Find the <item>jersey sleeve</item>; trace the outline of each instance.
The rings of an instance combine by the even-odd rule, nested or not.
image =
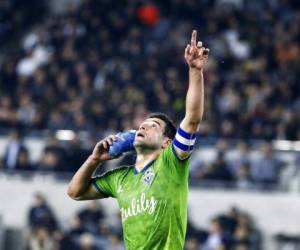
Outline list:
[[[164,150],[163,150],[162,154],[163,160],[169,164],[170,164],[175,167],[188,167],[190,160],[190,156],[184,159],[181,159],[177,156],[175,148],[173,143],[172,143]]]
[[[97,191],[101,193],[105,196],[107,197],[111,197],[116,198],[117,192],[117,188],[120,177],[120,176],[122,173],[122,169],[116,169],[108,171],[102,175],[94,177],[92,180],[92,182]]]
[[[183,183],[187,181],[189,173],[189,169],[190,157],[184,159],[180,159],[176,154],[176,152],[173,144],[171,144],[165,149],[164,149],[161,155],[164,169],[168,172],[168,176],[174,181],[178,183]]]
[[[196,133],[191,133],[186,131],[180,127],[177,130],[177,132],[172,142],[173,148],[173,149],[177,149],[175,151],[175,153],[179,151],[182,152],[184,152],[185,158],[189,158],[191,154],[193,151],[196,140]]]
[[[172,142],[162,153],[162,160],[164,164],[167,168],[169,173],[172,179],[179,183],[183,181],[188,179],[189,169],[190,157],[193,151],[196,138],[196,134],[192,134],[185,131],[179,127],[175,136]],[[178,156],[176,152],[176,148],[188,152],[188,156],[183,159]]]

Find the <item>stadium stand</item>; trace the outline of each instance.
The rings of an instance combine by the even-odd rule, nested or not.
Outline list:
[[[0,0],[0,177],[21,179],[27,181],[45,176],[65,181],[83,162],[97,140],[108,134],[135,127],[151,111],[162,111],[168,113],[177,124],[182,119],[187,81],[186,67],[183,58],[183,51],[191,30],[196,28],[205,45],[210,48],[211,54],[205,77],[205,114],[199,133],[199,139],[191,166],[190,186],[208,189],[224,189],[244,191],[275,192],[280,191],[299,192],[300,188],[300,122],[300,73],[299,68],[300,42],[300,9],[296,0],[273,1],[263,0],[244,1],[240,0],[171,0],[146,2],[138,0],[119,1],[116,5],[114,1],[81,0],[77,5],[67,4],[63,12],[51,12],[46,1],[38,1]],[[28,224],[25,245],[28,250],[34,250],[38,241],[43,240],[48,248],[67,249],[123,249],[117,214],[108,222],[99,213],[97,219],[102,222],[100,228],[85,221],[86,216],[75,215],[69,225],[53,217],[56,227],[50,229],[42,223],[33,228],[33,220]],[[258,221],[239,208],[233,208],[226,214],[214,214],[209,228],[193,227],[193,217],[189,225],[186,250],[205,249],[259,250],[266,249]],[[288,234],[285,227],[273,237],[278,244],[278,249],[299,245],[299,234]],[[10,237],[0,224],[0,244],[15,244],[6,249],[15,249],[18,236]],[[126,157],[117,162],[105,165],[101,171],[113,167],[117,164],[132,162],[132,158]],[[52,204],[47,204],[42,208],[50,214]]]
[[[299,87],[299,73],[296,69],[299,64],[299,10],[295,0],[287,0],[282,2],[272,1],[177,1],[153,1],[153,6],[159,10],[159,14],[154,15],[155,23],[147,21],[141,17],[139,10],[144,7],[142,1],[129,1],[115,5],[107,1],[84,0],[78,8],[70,8],[64,13],[53,15],[22,30],[23,42],[2,60],[1,69],[0,128],[5,129],[12,126],[22,127],[28,133],[34,130],[43,130],[72,129],[77,132],[82,130],[102,134],[107,128],[115,131],[133,127],[140,116],[150,111],[158,110],[170,113],[177,122],[182,118],[187,80],[182,50],[187,42],[188,34],[193,27],[198,29],[203,41],[211,50],[211,59],[206,76],[206,110],[200,136],[215,136],[227,138],[262,139],[280,139],[295,140],[299,139]]]
[[[252,141],[259,139],[267,145],[270,140],[299,140],[299,134],[299,72],[295,70],[298,64],[299,44],[299,28],[296,24],[300,16],[295,1],[276,2],[262,1],[245,2],[241,1],[163,1],[154,1],[150,7],[139,1],[131,1],[115,6],[108,1],[85,0],[78,5],[69,5],[64,12],[33,16],[31,21],[22,23],[23,27],[17,30],[22,42],[9,50],[1,60],[0,77],[0,129],[5,135],[12,126],[20,131],[23,136],[39,135],[49,139],[39,159],[34,162],[30,161],[32,152],[12,141],[7,148],[2,164],[3,169],[10,169],[68,172],[74,171],[85,158],[95,141],[110,132],[133,128],[151,111],[163,111],[172,115],[176,122],[181,121],[184,108],[184,96],[187,83],[186,70],[182,55],[187,35],[192,27],[196,27],[212,53],[206,76],[206,103],[204,120],[200,129],[199,136],[204,144],[214,141],[217,145],[219,139],[236,140],[236,145],[247,143],[253,149],[259,146]],[[243,186],[277,184],[285,164],[279,159],[270,159],[261,152],[258,158],[236,166],[226,162],[227,168],[222,162],[227,152],[220,152],[218,158],[206,166],[197,165],[195,180],[221,180]],[[58,130],[73,132],[68,141],[60,142],[54,137]],[[296,166],[297,158],[292,152],[292,161],[288,165]],[[14,4],[7,9],[7,13],[14,13]],[[297,168],[293,168],[287,172],[297,172]],[[261,176],[261,169],[269,170]],[[283,53],[283,46],[290,53]],[[87,138],[82,146],[82,138]],[[42,8],[42,2],[36,9]]]

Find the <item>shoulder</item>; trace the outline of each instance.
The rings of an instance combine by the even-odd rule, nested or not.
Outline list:
[[[173,141],[164,149],[160,155],[160,156],[165,162],[169,162],[174,164],[178,164],[180,165],[184,164],[189,161],[190,157],[190,155],[187,157],[183,159],[180,158],[177,153],[174,147]]]
[[[172,144],[171,144],[166,148],[164,149],[160,155],[159,167],[162,172],[164,172],[167,177],[168,178],[174,182],[178,184],[186,183],[188,179],[190,157],[189,157],[185,159],[181,159],[177,156]]]
[[[161,154],[162,155],[175,157],[177,160],[182,161],[185,159],[180,159],[180,158],[177,153],[175,149],[174,143],[173,141],[164,149],[163,150]]]
[[[92,182],[101,183],[107,183],[111,184],[114,183],[118,183],[127,176],[127,175],[132,167],[133,166],[120,166],[122,167],[115,168],[107,171],[102,174],[94,176],[92,179]]]
[[[95,178],[98,178],[108,176],[120,175],[128,173],[133,167],[134,166],[122,166],[115,168],[107,171],[102,174],[95,176]]]

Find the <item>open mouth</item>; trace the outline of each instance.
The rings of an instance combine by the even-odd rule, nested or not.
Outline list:
[[[142,132],[138,132],[137,134],[137,138],[138,137],[144,138],[145,136]]]

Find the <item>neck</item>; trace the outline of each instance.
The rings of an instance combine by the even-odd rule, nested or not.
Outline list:
[[[137,154],[136,163],[135,167],[140,170],[149,163],[157,158],[161,152],[161,150],[160,148],[156,150],[145,150],[141,152],[140,153],[137,149]]]

